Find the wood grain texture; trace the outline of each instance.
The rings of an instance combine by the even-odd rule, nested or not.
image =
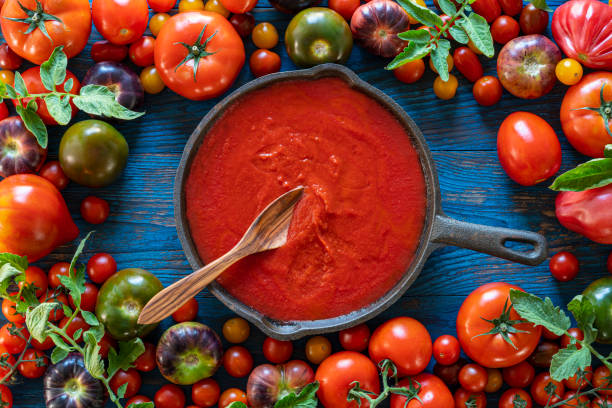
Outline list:
[[[433,253],[416,282],[396,304],[369,324],[371,328],[392,316],[409,315],[422,321],[430,331],[433,338],[445,333],[454,334],[456,313],[466,295],[483,283],[506,280],[540,296],[549,296],[558,304],[565,303],[597,277],[606,275],[605,260],[612,247],[595,244],[561,227],[554,216],[554,193],[545,186],[522,187],[514,183],[505,175],[498,162],[496,151],[496,131],[502,120],[511,112],[522,110],[539,114],[553,126],[560,138],[563,150],[563,171],[586,159],[569,147],[561,130],[558,114],[565,86],[559,84],[545,97],[531,101],[520,100],[506,93],[499,104],[490,108],[479,107],[473,99],[470,83],[459,75],[458,95],[448,102],[437,99],[431,90],[434,74],[428,71],[419,83],[408,85],[398,82],[391,73],[383,69],[386,60],[368,55],[355,46],[347,64],[363,79],[384,91],[404,108],[422,129],[433,153],[440,179],[443,208],[448,215],[461,220],[503,227],[529,229],[543,234],[548,238],[551,251],[571,250],[581,259],[580,275],[570,283],[559,283],[551,277],[546,263],[536,267],[527,267],[467,250],[447,247]],[[63,193],[82,233],[95,229],[96,233],[83,254],[84,261],[95,252],[106,251],[114,256],[120,268],[139,267],[152,271],[166,285],[191,272],[180,246],[174,224],[172,201],[173,180],[185,142],[202,117],[219,99],[201,102],[188,101],[167,90],[156,96],[147,95],[145,103],[147,115],[135,121],[115,124],[126,137],[130,147],[129,161],[122,178],[112,186],[94,190],[71,184]],[[79,212],[80,201],[90,193],[108,199],[112,213],[106,223],[94,228],[83,221]],[[200,306],[198,319],[218,331],[232,313],[206,291],[196,296]],[[13,387],[16,408],[44,407],[41,381],[26,381]],[[265,1],[261,0],[255,12],[257,21],[271,21],[282,34],[290,18],[275,11]],[[68,260],[76,247],[74,243],[60,248],[37,264],[46,268],[55,262]],[[256,365],[265,362],[260,348],[265,337],[254,328],[246,346],[253,353]],[[69,68],[81,79],[90,65],[89,48],[69,62]],[[157,370],[143,376],[143,393],[151,397],[164,381]],[[232,386],[245,389],[246,379],[233,379],[221,369],[215,377],[223,389]],[[63,129],[56,127],[50,131],[50,157],[55,158]],[[275,49],[282,57],[282,70],[296,69],[287,56],[282,39]],[[233,88],[240,86],[253,78],[246,65]],[[481,57],[486,74],[495,74],[495,61]],[[172,322],[168,318],[149,338],[153,343]],[[295,357],[304,359],[304,339],[295,343]],[[335,351],[340,349],[336,335],[330,335]],[[255,49],[251,41],[246,40],[247,55]],[[558,6],[563,0],[549,0],[549,6]],[[496,397],[491,396],[489,406],[496,407]],[[94,32],[89,45],[101,37]],[[184,386],[189,401],[190,389]]]

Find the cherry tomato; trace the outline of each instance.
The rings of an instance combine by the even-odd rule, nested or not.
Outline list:
[[[128,53],[128,48],[126,45],[122,45],[114,44],[107,40],[101,40],[103,41],[98,41],[93,44],[91,50],[91,55],[92,59],[96,62],[109,61],[121,62],[127,57]]]
[[[130,45],[129,50],[129,56],[133,63],[138,66],[144,67],[152,65],[154,62],[154,56],[155,38],[148,36],[143,36]]]
[[[351,18],[356,10],[360,5],[360,0],[329,0],[328,3],[329,8],[330,8],[337,12],[345,19],[349,21],[351,20]]]
[[[563,408],[588,408],[590,403],[590,399],[585,395],[576,396],[576,392],[572,391],[568,391],[564,394],[563,398],[567,402],[560,407]]]
[[[49,271],[48,276],[49,287],[53,288],[57,288],[62,285],[59,279],[60,274],[64,276],[69,276],[69,272],[70,264],[67,262],[58,262],[51,267]]]
[[[219,399],[218,408],[225,408],[233,402],[241,402],[245,404],[248,404],[247,398],[245,392],[239,389],[235,388],[229,388],[221,394]]]
[[[99,352],[103,359],[108,357],[109,350],[111,347],[116,348],[117,344],[117,342],[111,337],[109,333],[105,332],[103,337],[102,338],[98,343],[100,347],[100,352]]]
[[[15,76],[13,72],[9,70],[2,69],[1,71],[0,69],[0,81],[4,83],[9,85],[14,86],[14,80]]]
[[[161,92],[165,87],[165,85],[155,66],[151,64],[151,66],[144,68],[140,74],[140,78],[144,91],[149,94],[157,94]]]
[[[455,391],[454,396],[455,404],[455,408],[468,408],[466,407],[475,408],[486,408],[486,397],[484,392],[475,393],[467,391],[461,388],[460,388]]]
[[[254,16],[250,13],[245,13],[243,14],[233,14],[229,20],[234,28],[242,38],[248,37],[252,32],[255,25],[255,20]]]
[[[513,366],[503,368],[502,375],[503,373],[503,379],[510,387],[515,388],[525,388],[529,386],[532,382],[535,376],[535,370],[533,366],[526,361],[520,363]]]
[[[29,334],[24,325],[16,323],[5,323],[0,330],[0,345],[4,346],[7,352],[11,354],[20,354],[26,347],[28,337],[29,339]]]
[[[534,6],[533,3],[529,3],[522,9],[519,20],[520,28],[524,35],[537,34],[543,33],[547,28],[549,17],[548,12],[539,9]]]
[[[132,404],[136,404],[143,403],[152,402],[149,398],[143,395],[136,395],[128,400],[126,403],[126,407],[128,407]]]
[[[144,372],[150,372],[156,368],[156,349],[155,345],[151,343],[144,342],[145,350],[134,362],[134,368],[139,371]]]
[[[43,165],[39,172],[39,175],[44,178],[51,182],[57,189],[61,191],[67,186],[69,182],[69,178],[66,176],[57,160],[49,161]]]
[[[253,357],[247,349],[241,346],[233,346],[226,350],[223,356],[223,365],[225,369],[230,376],[239,378],[247,376],[251,371],[253,367]]]
[[[583,74],[583,70],[582,66],[579,62],[574,59],[570,58],[563,59],[556,65],[555,72],[558,80],[562,83],[569,86],[577,84],[582,78]]]
[[[226,9],[220,0],[207,0],[204,7],[204,10],[220,14],[221,15],[226,18],[228,18],[230,14],[230,11]]]
[[[508,16],[515,16],[519,14],[522,10],[523,6],[523,0],[498,0],[502,9],[504,14]]]
[[[470,363],[463,366],[459,372],[458,379],[461,386],[464,389],[471,392],[479,392],[484,391],[487,384],[488,376],[487,372],[485,368],[479,365]]]
[[[188,12],[186,11],[204,10],[205,8],[203,0],[180,0],[178,5],[179,13]]]
[[[0,102],[0,120],[6,119],[9,115],[8,107],[7,106],[5,102]]]
[[[454,364],[446,366],[438,363],[434,364],[433,370],[434,374],[441,378],[449,387],[456,387],[458,384],[458,374],[460,370],[468,361],[460,357],[460,359]],[[501,372],[500,375],[501,378]]]
[[[446,59],[447,61],[448,72],[449,72],[453,69],[454,65],[454,57],[449,54]],[[428,63],[429,67],[434,73],[438,73],[437,69],[436,68],[433,63],[433,60],[430,58]]]
[[[281,60],[280,56],[276,53],[272,51],[265,49],[259,49],[251,54],[249,61],[249,65],[251,70],[255,77],[260,77],[269,74],[274,73],[279,71],[281,66]]]
[[[12,408],[13,404],[13,398],[11,390],[5,385],[4,384],[0,384],[0,399],[4,404],[4,408]]]
[[[519,24],[516,20],[511,17],[503,15],[496,19],[493,23],[491,27],[491,34],[495,42],[501,44],[505,44],[511,40],[519,36],[520,28]]]
[[[9,322],[23,324],[25,321],[25,316],[21,314],[17,313],[15,303],[7,298],[2,301],[2,312],[4,316]]]
[[[48,286],[48,279],[46,274],[40,267],[34,266],[29,266],[25,271],[25,277],[24,281],[18,283],[18,287],[21,288],[25,285],[34,287],[36,296],[39,297],[46,293]]]
[[[103,223],[108,218],[110,210],[109,205],[107,201],[98,197],[92,196],[88,196],[82,201],[80,209],[83,219],[87,222],[95,225]]]
[[[459,360],[460,354],[460,346],[458,340],[454,336],[448,335],[442,335],[435,340],[433,344],[433,357],[441,364],[445,365],[449,365],[453,364]]]
[[[176,0],[147,0],[148,6],[154,11],[158,13],[163,12],[167,12],[171,10],[175,5],[176,4]]]
[[[367,349],[370,337],[370,330],[366,324],[360,324],[351,328],[342,330],[339,333],[339,340],[340,344],[345,350],[362,352]]]
[[[6,347],[0,344],[0,357],[2,357],[10,367],[6,366],[7,367],[1,367],[0,365],[0,378],[4,378],[9,372],[11,369],[9,368],[14,366],[16,362],[15,357],[10,354],[6,348]]]
[[[67,296],[57,290],[46,294],[40,297],[39,300],[41,303],[46,302],[53,302],[58,303],[64,305],[68,305],[68,301]],[[64,316],[63,307],[60,306],[50,312],[49,319],[50,321],[55,322],[61,320]]]
[[[561,401],[562,395],[564,394],[565,388],[562,383],[552,380],[549,373],[544,372],[537,375],[531,385],[530,391],[534,402],[539,405],[543,406],[546,405],[550,397],[550,405],[553,405]],[[554,394],[551,398],[546,391],[547,386],[552,383],[555,388]]]
[[[473,94],[476,101],[483,106],[491,106],[499,102],[502,96],[502,87],[500,81],[496,77],[490,76],[483,76],[474,83],[473,90]]]
[[[391,408],[454,408],[454,402],[453,395],[443,381],[434,375],[427,373],[422,373],[414,377],[406,378],[399,382],[398,386],[407,387],[420,387],[417,395],[418,399],[413,399],[408,402],[406,397],[396,394],[392,394],[390,402]]]
[[[314,336],[307,341],[305,349],[307,359],[312,363],[316,365],[320,364],[321,362],[331,354],[332,348],[331,342],[325,337],[321,336]]]
[[[97,253],[90,258],[87,264],[86,270],[90,280],[98,284],[102,284],[117,271],[117,264],[113,257],[107,253]]]
[[[257,3],[257,0],[221,0],[224,7],[232,13],[239,14],[245,13],[250,11],[254,8]]]
[[[25,351],[23,356],[23,360],[34,360],[32,361],[23,362],[18,365],[18,369],[20,373],[23,377],[32,379],[41,377],[44,374],[49,363],[48,357],[41,351],[34,349],[29,349]]]
[[[197,316],[198,310],[198,303],[195,298],[191,298],[184,304],[172,314],[172,317],[177,323],[189,321],[194,321]]]
[[[466,46],[463,46],[458,48],[454,51],[453,58],[455,65],[461,74],[465,76],[470,82],[474,82],[483,76],[483,68],[476,54]]]
[[[612,395],[612,382],[609,381],[610,375],[610,371],[606,366],[601,366],[594,370],[593,376],[592,383],[594,387],[599,388],[605,388],[601,390],[600,389],[599,394],[608,395]]]
[[[394,75],[399,81],[410,84],[416,82],[421,79],[424,73],[425,69],[425,65],[422,59],[419,59],[414,61],[404,64],[397,68],[393,70]]]
[[[82,334],[90,328],[90,327],[80,315],[74,316],[72,320],[66,329],[66,333],[73,339],[75,334],[78,330],[81,330],[80,335],[74,340],[78,342],[76,343],[81,342],[82,338]],[[69,318],[70,317],[66,316],[60,321],[59,326],[60,328],[64,328],[68,322]]]
[[[588,386],[592,383],[593,375],[593,370],[591,366],[589,366],[584,369],[579,371],[573,376],[568,379],[564,380],[564,384],[567,389],[574,390],[579,390],[584,388]]]
[[[245,319],[239,317],[235,317],[230,319],[225,322],[222,328],[222,332],[225,339],[231,343],[241,343],[247,340],[250,334],[250,327],[248,323]]]
[[[9,47],[7,43],[3,43],[0,47],[0,68],[8,70],[16,70],[21,66],[22,62],[22,58],[18,55]]]
[[[528,408],[532,408],[533,404],[533,400],[527,391],[517,388],[512,388],[505,391],[500,398],[498,408],[513,408],[517,407]]]
[[[455,96],[458,85],[458,79],[453,75],[449,74],[449,81],[443,81],[441,77],[438,76],[435,80],[433,86],[434,92],[437,97],[444,100],[448,100],[453,98]]]
[[[551,259],[549,264],[549,268],[553,277],[559,281],[564,282],[573,280],[577,275],[579,271],[579,262],[575,255],[566,251],[562,251],[554,255]]]
[[[170,17],[170,15],[166,13],[158,13],[154,15],[150,18],[149,24],[149,28],[152,34],[153,34],[156,38],[159,33],[161,29],[166,22]]]
[[[487,384],[484,390],[487,393],[494,393],[500,390],[503,385],[503,378],[501,370],[494,368],[487,368],[487,372],[488,376]]]
[[[279,36],[275,26],[268,22],[264,22],[256,25],[253,30],[251,34],[253,42],[257,48],[269,49],[274,47],[278,44]]]
[[[208,408],[212,407],[219,401],[220,393],[220,388],[217,382],[213,378],[209,378],[200,381],[196,383],[192,386],[192,399],[194,403],[203,408]]]
[[[293,352],[293,345],[291,341],[284,341],[278,340],[268,337],[263,344],[263,353],[265,358],[269,361],[276,364],[280,364],[285,362],[289,360]]]
[[[147,27],[149,10],[146,0],[93,0],[91,5],[93,22],[99,33],[106,39],[115,44],[129,44],[135,41],[142,36]]]
[[[606,396],[605,398],[601,396],[596,396],[592,401],[590,407],[591,408],[607,408],[612,407],[612,397],[610,396]]]
[[[98,294],[98,288],[93,284],[89,283],[85,283],[85,290],[81,296],[81,306],[80,304],[81,309],[87,311],[92,312],[96,311],[95,310]],[[75,309],[75,305],[71,296],[69,298],[69,302],[72,308]]]
[[[110,380],[110,387],[116,395],[118,389],[124,384],[128,384],[125,390],[125,398],[130,398],[136,395],[140,389],[142,382],[141,377],[138,371],[132,367],[127,370],[119,370]],[[157,405],[157,399],[156,402]]]
[[[570,328],[568,331],[569,335],[563,335],[560,342],[561,348],[565,348],[569,346],[572,341],[571,337],[577,340],[584,340],[584,334],[581,329],[577,328]],[[576,343],[576,346],[579,350],[582,346],[580,344]]]

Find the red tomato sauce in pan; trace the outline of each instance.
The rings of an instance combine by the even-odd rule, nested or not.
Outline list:
[[[380,298],[396,284],[409,265],[417,249],[425,218],[426,188],[417,153],[404,129],[394,116],[375,101],[336,78],[282,82],[247,94],[229,108],[207,134],[192,164],[186,185],[186,212],[192,236],[202,260],[206,262],[216,259],[234,246],[257,215],[278,196],[300,185],[306,186],[304,195],[295,209],[286,245],[278,249],[251,256],[237,263],[218,278],[218,282],[239,300],[271,318],[282,320],[311,320],[335,317],[364,307]]]

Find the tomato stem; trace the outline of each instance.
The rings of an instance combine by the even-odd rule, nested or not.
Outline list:
[[[602,118],[604,122],[604,126],[609,136],[612,137],[612,130],[610,126],[610,122],[612,118],[612,100],[606,101],[604,97],[604,89],[608,82],[603,82],[600,92],[600,107],[596,108],[594,107],[585,107],[574,109],[575,110],[587,110],[597,112]]]
[[[516,329],[514,326],[518,324],[529,323],[525,320],[512,320],[510,317],[510,313],[512,309],[512,304],[508,305],[508,299],[506,299],[501,315],[497,318],[493,319],[487,319],[480,317],[485,321],[491,323],[494,327],[489,331],[475,336],[472,338],[489,335],[495,335],[499,334],[502,338],[516,350],[517,348],[512,341],[509,334],[520,333],[528,333],[528,331]]]
[[[207,51],[207,47],[212,38],[217,34],[217,30],[211,35],[202,43],[202,41],[207,25],[204,26],[195,43],[190,45],[184,42],[177,42],[173,44],[178,45],[183,45],[187,49],[188,53],[184,59],[175,67],[175,73],[178,69],[178,68],[190,61],[193,60],[193,70],[194,82],[198,81],[197,80],[197,72],[199,64],[201,58],[211,55],[215,54],[217,52],[211,52]]]
[[[27,16],[26,18],[15,18],[3,17],[8,20],[28,24],[28,29],[23,33],[27,35],[38,29],[43,33],[43,35],[53,42],[45,26],[45,22],[50,21],[55,21],[64,24],[61,19],[51,14],[45,12],[40,1],[36,0],[36,10],[31,10],[26,7],[18,0],[18,4],[22,10]]]

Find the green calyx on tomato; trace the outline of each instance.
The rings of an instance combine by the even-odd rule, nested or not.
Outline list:
[[[48,32],[45,26],[45,21],[55,21],[63,24],[61,19],[48,13],[45,13],[42,5],[39,0],[36,0],[36,10],[31,10],[24,6],[18,1],[20,8],[27,14],[28,18],[16,18],[4,17],[5,19],[16,22],[24,23],[29,25],[27,30],[22,34],[26,35],[31,33],[38,28],[49,40],[53,41]]]
[[[176,66],[175,71],[181,66],[191,60],[194,60],[193,67],[194,82],[198,81],[197,80],[197,72],[199,64],[200,59],[207,56],[215,54],[215,52],[208,52],[206,49],[211,39],[216,35],[218,31],[216,31],[212,34],[202,43],[202,39],[204,35],[207,25],[205,25],[202,30],[195,43],[191,45],[184,42],[177,42],[176,44],[182,45],[187,48],[188,52],[187,56]]]
[[[605,81],[601,87],[600,94],[600,107],[586,107],[576,109],[578,110],[587,110],[597,112],[602,118],[604,122],[604,126],[608,134],[612,137],[612,131],[610,127],[610,121],[612,118],[612,100],[606,102],[604,95],[604,90],[607,84]],[[610,147],[608,145],[606,148]]]
[[[515,349],[518,349],[509,336],[510,333],[529,333],[526,331],[517,329],[514,325],[526,323],[526,321],[521,319],[511,319],[510,312],[512,308],[512,304],[508,305],[508,299],[506,299],[501,315],[497,318],[491,319],[481,318],[485,321],[491,323],[494,327],[488,332],[473,336],[476,337],[499,334],[503,339]]]

